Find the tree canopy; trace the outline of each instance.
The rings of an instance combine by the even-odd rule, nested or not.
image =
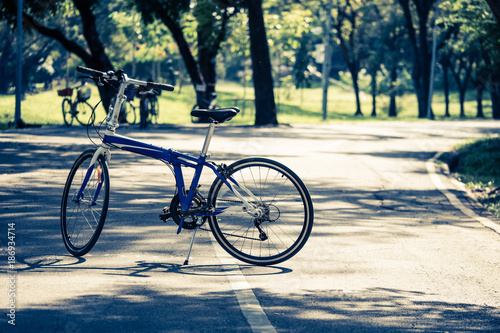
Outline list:
[[[274,103],[274,88],[303,89],[319,83],[322,69],[321,46],[324,42],[326,14],[331,16],[332,63],[328,78],[351,84],[357,100],[355,114],[361,115],[360,91],[369,92],[372,97],[372,117],[377,115],[377,96],[384,93],[390,96],[389,115],[397,116],[396,97],[403,92],[413,92],[418,98],[418,117],[428,117],[431,69],[438,64],[439,88],[448,91],[450,86],[461,94],[460,103],[468,89],[474,88],[479,97],[484,89],[490,93],[494,118],[500,119],[500,72],[498,64],[500,57],[500,0],[425,0],[324,0],[296,1],[272,0],[263,2],[254,0],[126,0],[118,1],[96,0],[24,0],[23,27],[27,34],[23,55],[25,68],[33,68],[25,78],[25,88],[29,82],[42,82],[66,75],[66,66],[80,64],[103,70],[123,68],[157,79],[162,79],[162,68],[169,60],[178,66],[180,58],[197,94],[197,105],[207,107],[219,78],[254,82],[257,109],[256,124],[278,123],[279,109]],[[16,1],[4,1],[0,6],[0,75],[0,93],[7,93],[13,81],[15,35],[8,32],[16,28]],[[101,95],[106,103],[113,92],[101,88]],[[437,50],[436,61],[432,63],[433,44]],[[482,103],[482,95],[478,99],[478,116]],[[325,14],[328,1],[333,10]],[[253,69],[251,77],[247,73],[247,69]]]

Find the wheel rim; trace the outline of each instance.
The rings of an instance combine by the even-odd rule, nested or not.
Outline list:
[[[73,122],[73,117],[71,113],[71,103],[68,99],[64,99],[62,103],[63,119],[66,126],[71,126]]]
[[[231,253],[243,260],[248,259],[252,262],[280,262],[292,256],[300,250],[309,235],[312,224],[312,206],[307,197],[304,189],[287,171],[270,164],[261,163],[250,167],[244,165],[238,166],[232,176],[236,182],[245,186],[256,195],[259,201],[257,202],[241,191],[246,199],[253,202],[264,214],[258,219],[253,218],[242,209],[243,203],[220,181],[212,202],[216,208],[225,209],[224,213],[211,218],[212,229],[219,237],[218,241]]]
[[[75,251],[79,251],[85,249],[90,243],[95,242],[94,237],[100,233],[104,220],[108,205],[109,177],[106,169],[101,160],[94,169],[86,187],[82,197],[78,196],[78,192],[85,177],[87,169],[88,162],[92,155],[90,154],[83,158],[80,162],[72,177],[70,186],[65,189],[65,200],[63,203],[63,232],[65,241],[70,248]],[[99,184],[102,184],[98,196],[94,203],[94,196]]]
[[[76,108],[75,117],[80,124],[83,125],[91,124],[94,122],[94,118],[95,116],[92,111],[92,107],[88,103],[84,102],[80,102],[76,104]]]

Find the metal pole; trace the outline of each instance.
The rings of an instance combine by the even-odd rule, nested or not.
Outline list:
[[[332,9],[333,5],[332,0],[327,0],[326,13],[325,31],[323,32],[324,38],[324,56],[322,72],[322,119],[325,120],[327,119],[327,101],[328,95],[329,77],[331,66],[331,56],[332,58],[331,49],[331,21]]]
[[[429,119],[433,119],[432,112],[432,105],[433,89],[434,77],[436,57],[436,53],[437,41],[436,42],[437,36],[437,24],[436,26],[437,19],[439,15],[439,2],[440,1],[436,2],[436,7],[434,20],[433,35],[432,53],[431,64],[431,69],[429,86],[429,90],[427,110],[427,118]]]
[[[22,46],[23,42],[22,41],[23,37],[22,24],[23,0],[18,0],[17,3],[18,7],[17,14],[17,21],[18,43],[18,55],[16,73],[16,93],[15,114],[14,125],[17,127],[23,127],[23,122],[21,118],[21,110],[22,88]]]

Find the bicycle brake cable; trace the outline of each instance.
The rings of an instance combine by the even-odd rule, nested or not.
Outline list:
[[[95,126],[95,121],[93,122],[91,124],[91,119],[94,119],[95,120],[95,111],[99,105],[100,103],[101,105],[102,100],[100,100],[93,108],[91,115],[86,126],[87,136],[92,143],[96,146],[98,145],[92,140],[92,139],[90,135],[89,130],[90,125],[92,125],[92,126],[98,135],[100,136],[98,131]]]

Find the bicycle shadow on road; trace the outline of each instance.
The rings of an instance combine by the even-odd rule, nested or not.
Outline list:
[[[195,276],[223,276],[234,275],[243,273],[246,276],[264,276],[285,274],[292,273],[293,269],[279,266],[258,266],[243,264],[214,264],[184,265],[173,263],[161,263],[144,260],[135,261],[135,265],[131,266],[117,267],[108,267],[100,265],[93,265],[86,259],[82,257],[74,257],[70,255],[46,255],[44,256],[32,256],[19,258],[17,272],[21,273],[28,272],[38,273],[64,271],[98,271],[105,275],[140,277],[146,278],[151,277],[151,273],[170,273]]]

